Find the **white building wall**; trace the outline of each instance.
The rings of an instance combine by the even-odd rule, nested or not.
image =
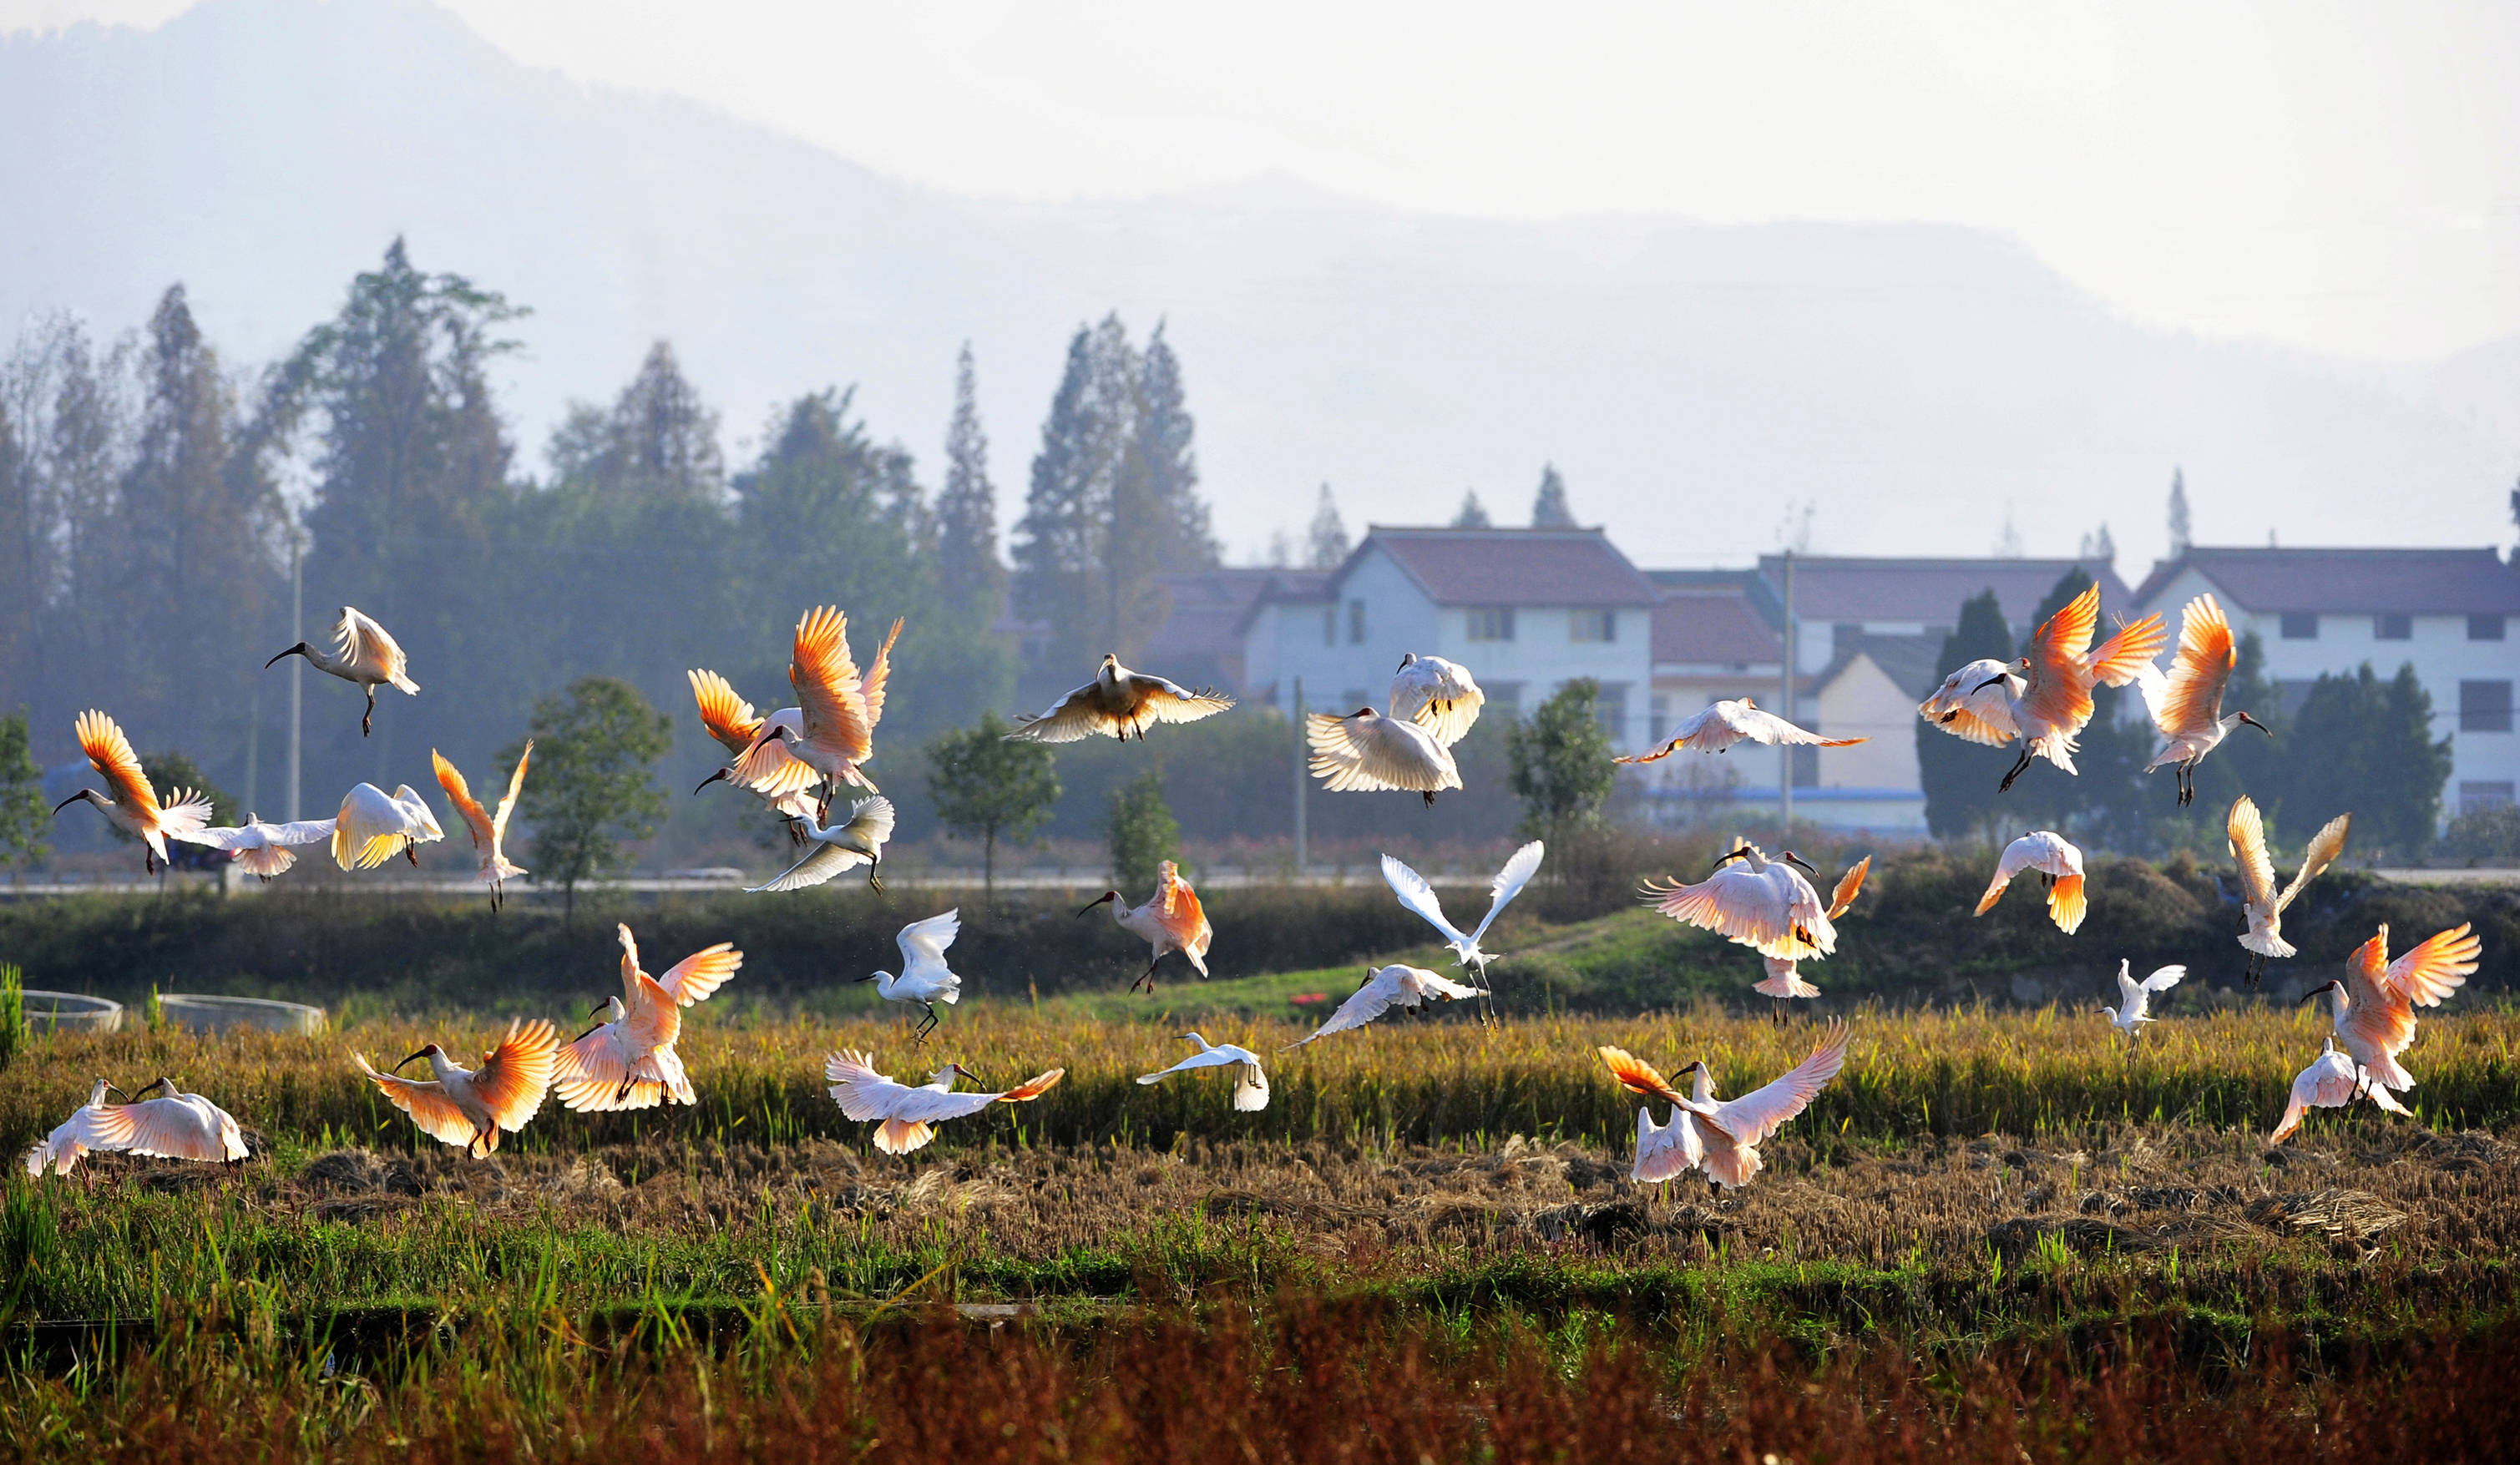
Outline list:
[[[2379,640],[2373,614],[2353,611],[2318,614],[2316,639],[2285,640],[2279,614],[2249,610],[2193,568],[2182,570],[2144,609],[2161,614],[2176,643],[2182,607],[2199,594],[2214,593],[2238,637],[2255,632],[2263,647],[2267,677],[2281,683],[2308,683],[2322,675],[2351,674],[2367,661],[2382,680],[2393,677],[2401,665],[2410,663],[2433,702],[2433,737],[2452,739],[2453,770],[2443,800],[2445,819],[2458,813],[2462,783],[2520,783],[2520,732],[2467,732],[2460,728],[2461,681],[2520,682],[2520,616],[2506,617],[2504,641],[2469,640],[2465,615],[2412,615],[2408,640]]]
[[[1612,740],[1625,752],[1643,745],[1649,717],[1652,680],[1650,606],[1615,609],[1612,641],[1574,642],[1574,612],[1559,606],[1516,605],[1511,641],[1470,641],[1470,612],[1462,606],[1437,607],[1391,556],[1372,545],[1324,602],[1283,602],[1263,608],[1251,626],[1246,659],[1251,692],[1287,705],[1295,679],[1300,678],[1308,710],[1347,712],[1362,704],[1384,708],[1391,678],[1403,653],[1438,654],[1465,665],[1495,699],[1504,688],[1516,688],[1518,706],[1526,712],[1571,679],[1589,677],[1624,691],[1624,715]],[[1363,639],[1353,637],[1357,605],[1362,605]]]

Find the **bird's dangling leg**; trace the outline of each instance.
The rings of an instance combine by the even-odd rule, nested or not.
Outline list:
[[[403,852],[411,865],[417,869],[418,864],[416,852],[416,845],[406,844]]]
[[[1425,807],[1430,808],[1434,806],[1437,797],[1433,791],[1423,791],[1421,795]]]
[[[2033,755],[2026,743],[2016,762],[2000,782],[1999,792],[2007,792],[2016,780],[2029,767],[2033,759]]]
[[[375,697],[375,686],[371,685],[366,688],[366,706],[362,720],[362,737],[370,735]]]
[[[879,896],[883,895],[885,888],[875,865],[871,863],[869,866],[868,882],[872,890]]]

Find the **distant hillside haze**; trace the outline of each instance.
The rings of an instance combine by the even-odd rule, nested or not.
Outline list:
[[[61,308],[119,333],[177,279],[231,365],[266,362],[338,307],[348,281],[400,233],[422,269],[458,272],[533,309],[502,385],[527,467],[569,399],[610,400],[655,338],[667,337],[742,450],[777,400],[850,382],[877,435],[902,441],[935,481],[959,344],[972,341],[1003,511],[1013,513],[1069,333],[1114,308],[1141,333],[1163,320],[1185,368],[1201,473],[1229,557],[1246,558],[1278,529],[1298,536],[1326,480],[1350,524],[1442,520],[1473,486],[1502,523],[1522,520],[1545,461],[1563,471],[1577,518],[1604,524],[1639,562],[1688,564],[1777,548],[1789,504],[1812,505],[1812,548],[1834,553],[1988,553],[2010,514],[2028,554],[2065,554],[2106,520],[2131,576],[2161,551],[2171,469],[2182,466],[2201,543],[2507,544],[2506,494],[2520,466],[2520,341],[2484,347],[2431,370],[2389,370],[2133,329],[2004,240],[1950,227],[1819,223],[1738,227],[1602,217],[1524,224],[1412,216],[1326,197],[1279,179],[1146,201],[1028,206],[953,199],[889,182],[842,158],[689,104],[590,88],[518,66],[446,14],[415,0],[214,0],[153,32],[81,28],[0,39],[0,333]]]

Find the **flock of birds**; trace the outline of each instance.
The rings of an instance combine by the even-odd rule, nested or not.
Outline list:
[[[556,1097],[570,1112],[607,1112],[698,1102],[677,1047],[683,1010],[708,998],[740,970],[742,954],[721,942],[652,977],[627,925],[617,927],[621,989],[588,1013],[603,1019],[565,1044],[548,1020],[518,1020],[472,1069],[431,1042],[382,1072],[354,1052],[357,1069],[426,1133],[484,1157]],[[875,890],[896,812],[867,776],[899,620],[861,673],[838,609],[822,606],[798,621],[788,670],[797,704],[763,715],[713,670],[689,673],[698,716],[729,758],[710,778],[751,794],[787,824],[802,856],[753,893],[806,889],[862,866]],[[1957,670],[1918,709],[1929,723],[1974,742],[2021,745],[2004,789],[2037,756],[2073,775],[2076,740],[2094,713],[2093,687],[2137,685],[2167,744],[2147,768],[2176,767],[2181,805],[2192,801],[2195,764],[2252,717],[2220,706],[2237,658],[2228,625],[2211,595],[2188,604],[2172,669],[2153,664],[2168,639],[2157,615],[2125,627],[2095,648],[2096,586],[2046,621],[2017,665],[1982,660]],[[267,881],[294,864],[293,847],[327,841],[342,870],[373,868],[444,835],[427,801],[410,787],[354,786],[332,820],[210,827],[208,801],[183,788],[158,797],[112,719],[92,709],[76,721],[79,745],[112,792],[82,789],[55,809],[84,800],[142,842],[154,872],[172,838],[231,852],[242,867]],[[2438,1006],[2475,970],[2482,942],[2461,924],[2390,960],[2386,925],[2306,1000],[2331,999],[2335,1034],[2296,1082],[2272,1143],[2297,1131],[2308,1109],[2368,1101],[2401,1114],[2417,1006]],[[1721,1187],[1745,1185],[1761,1169],[1758,1145],[1804,1110],[1844,1066],[1851,1031],[1832,1020],[1807,1058],[1772,1083],[1727,1101],[1703,1060],[1666,1076],[1616,1046],[1598,1050],[1617,1084],[1642,1096],[1633,1177],[1661,1182],[1699,1169]],[[1787,1005],[1821,994],[1800,968],[1835,954],[1836,926],[1862,892],[1870,857],[1848,868],[1824,902],[1803,858],[1739,842],[1696,884],[1646,880],[1641,893],[1662,913],[1757,951],[1763,965],[1753,989]],[[1485,698],[1468,669],[1442,657],[1406,655],[1393,678],[1386,709],[1309,718],[1310,771],[1332,791],[1442,792],[1463,786],[1451,750],[1476,722]],[[1436,1000],[1490,999],[1484,940],[1502,912],[1538,873],[1546,849],[1538,840],[1518,848],[1492,879],[1485,915],[1464,933],[1421,874],[1386,854],[1381,871],[1400,903],[1435,929],[1469,983],[1403,963],[1374,968],[1317,1029],[1282,1053]],[[107,1082],[24,1159],[29,1174],[69,1173],[89,1151],[238,1162],[248,1151],[234,1117],[163,1077],[128,1098]],[[841,1050],[824,1063],[830,1096],[890,1155],[919,1150],[943,1121],[1039,1097],[1064,1076],[1056,1066],[1007,1090],[957,1089],[970,1071],[947,1061],[922,1086],[894,1081],[867,1051]],[[1093,679],[1006,735],[1043,743],[1144,736],[1151,725],[1191,723],[1230,709],[1233,699],[1130,669],[1106,654]],[[2269,959],[2292,956],[2280,919],[2306,884],[2342,853],[2350,819],[2341,815],[2313,837],[2297,876],[2278,892],[2259,810],[2244,794],[2226,821],[2245,901],[2250,986]],[[1150,948],[1149,963],[1130,985],[1149,993],[1163,958],[1178,952],[1202,978],[1214,933],[1192,882],[1164,861],[1149,899],[1134,908],[1114,889],[1092,902]],[[880,999],[921,1009],[911,1042],[922,1044],[964,987],[947,956],[962,923],[954,909],[900,929],[900,970],[870,973]],[[2087,915],[2083,854],[2057,831],[2037,829],[2009,843],[1975,911],[1982,916],[2024,871],[2041,876],[2051,920],[2070,935]],[[272,659],[296,654],[366,692],[365,735],[380,685],[417,694],[402,649],[373,618],[344,606],[329,650],[300,643]],[[1736,744],[1842,746],[1740,699],[1712,702],[1638,764],[1683,751],[1721,755]],[[502,845],[532,753],[528,740],[495,811],[484,811],[456,768],[432,750],[435,777],[472,838],[493,904],[521,869]],[[1261,1054],[1188,1032],[1192,1054],[1139,1084],[1204,1070],[1231,1070],[1238,1112],[1265,1110],[1271,1089]],[[2166,965],[2138,982],[2121,960],[2118,1004],[2098,1008],[2132,1042],[2186,969]],[[834,823],[831,801],[847,789],[864,790]],[[429,1079],[400,1073],[426,1059]]]

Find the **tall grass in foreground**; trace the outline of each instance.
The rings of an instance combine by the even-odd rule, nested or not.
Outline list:
[[[1850,1351],[1821,1365],[1776,1339],[1728,1338],[1721,1349],[1683,1353],[1576,1321],[1548,1333],[1517,1324],[1458,1328],[1367,1306],[1292,1303],[1268,1313],[1154,1314],[1081,1332],[936,1323],[836,1324],[765,1289],[731,1346],[706,1350],[660,1315],[643,1349],[606,1349],[585,1342],[559,1316],[468,1330],[367,1377],[235,1319],[204,1319],[123,1369],[0,1379],[0,1460],[580,1460],[1162,1461],[1175,1460],[1838,1462],[2211,1461],[2356,1458],[2458,1462],[2500,1458],[2520,1421],[2520,1332],[2511,1325],[2303,1360],[2277,1326],[2247,1330],[2228,1352],[2203,1356],[2172,1328],[2118,1325],[2086,1340],[1997,1343],[1920,1357],[1893,1346]]]
[[[1010,1003],[957,1010],[922,1050],[906,1042],[907,1022],[879,1019],[732,1021],[693,1008],[680,1046],[702,1102],[632,1116],[578,1116],[551,1105],[509,1145],[564,1149],[642,1138],[780,1144],[810,1135],[863,1141],[825,1093],[822,1055],[841,1046],[869,1048],[894,1077],[918,1083],[949,1058],[1005,1087],[1056,1065],[1068,1073],[1042,1100],[943,1125],[936,1151],[984,1142],[1166,1144],[1182,1132],[1270,1138],[1487,1143],[1514,1132],[1607,1141],[1634,1132],[1636,1103],[1608,1080],[1594,1047],[1614,1043],[1670,1067],[1703,1056],[1729,1095],[1768,1082],[1810,1050],[1818,1026],[1687,1012],[1627,1019],[1512,1019],[1490,1029],[1454,1012],[1434,1021],[1400,1016],[1281,1055],[1308,1028],[1262,1019],[1205,1033],[1269,1054],[1274,1096],[1262,1114],[1234,1113],[1228,1084],[1188,1076],[1146,1088],[1133,1082],[1186,1052],[1172,1023],[1108,1023],[1035,1015]],[[2062,1011],[1857,1012],[1847,1067],[1796,1127],[1816,1144],[1999,1132],[2026,1135],[2117,1120],[2272,1128],[2294,1074],[2318,1052],[2326,1020],[2315,1011],[2259,1007],[2162,1022],[2130,1046],[2094,1016]],[[274,1146],[426,1143],[354,1071],[353,1050],[383,1066],[430,1040],[478,1054],[505,1027],[378,1022],[313,1038],[165,1031],[43,1037],[0,1081],[0,1144],[21,1150],[74,1108],[98,1075],[133,1089],[163,1073],[215,1099]],[[2436,1129],[2499,1125],[2520,1117],[2520,1014],[2492,1010],[2427,1018],[2406,1061],[2420,1081],[2408,1099]]]

